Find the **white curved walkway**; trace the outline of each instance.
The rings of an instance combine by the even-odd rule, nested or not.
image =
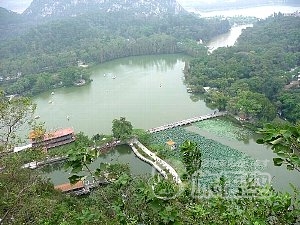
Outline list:
[[[167,178],[167,170],[173,177],[173,181],[177,183],[177,184],[181,184],[182,182],[179,176],[175,170],[170,165],[160,158],[154,153],[152,152],[148,149],[141,143],[136,139],[134,139],[130,145],[130,146],[134,152],[137,156],[138,157],[144,161],[152,165],[166,178]],[[134,147],[133,143],[137,145],[142,151],[150,157],[151,157],[153,161],[147,159],[139,153],[137,149]],[[164,168],[162,168],[157,164],[159,164]]]

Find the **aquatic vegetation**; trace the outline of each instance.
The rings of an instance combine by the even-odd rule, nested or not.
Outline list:
[[[201,185],[201,188],[209,189],[212,184],[222,176],[224,176],[227,181],[228,186],[227,188],[229,193],[237,193],[238,184],[246,182],[249,178],[253,177],[258,178],[259,175],[262,174],[263,166],[256,162],[257,161],[246,154],[217,142],[186,130],[181,127],[174,128],[156,133],[151,135],[151,142],[166,147],[157,152],[174,167],[179,170],[179,174],[183,175],[179,146],[186,140],[190,140],[197,143],[202,153],[202,164],[201,171],[198,171],[197,176],[199,180],[196,185]],[[172,150],[165,144],[169,140],[173,140],[176,144],[176,148]],[[257,175],[257,171],[259,171]]]
[[[253,134],[253,132],[230,121],[222,119],[212,119],[199,122],[192,124],[195,126],[201,129],[203,129],[211,133],[215,134],[219,136],[228,138],[232,139],[243,140],[249,139]]]

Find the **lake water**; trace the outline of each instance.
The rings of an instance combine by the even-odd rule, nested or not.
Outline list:
[[[119,146],[114,149],[103,155],[93,162],[90,168],[95,169],[102,163],[107,163],[114,164],[118,163],[127,164],[129,167],[130,171],[133,176],[144,175],[151,175],[155,170],[150,165],[145,163],[137,158],[132,152],[131,147],[123,145],[125,146]],[[52,182],[56,185],[68,182],[68,178],[70,174],[64,170],[62,163],[58,163],[51,165],[45,166],[42,170],[46,173],[48,177],[50,177]]]
[[[55,129],[63,127],[73,127],[76,132],[82,131],[89,135],[100,133],[111,134],[112,120],[122,116],[129,120],[135,128],[140,128],[147,129],[171,122],[206,114],[213,111],[206,107],[203,101],[194,102],[190,97],[183,82],[183,70],[185,62],[189,57],[181,55],[163,55],[161,56],[144,56],[124,58],[102,64],[91,69],[93,82],[86,86],[54,90],[54,96],[49,92],[38,96],[33,100],[37,105],[37,110],[36,114],[40,116],[40,120],[45,122],[48,129]],[[115,80],[112,76],[116,76]]]
[[[86,86],[54,90],[54,96],[50,92],[39,95],[34,100],[37,105],[37,114],[45,124],[48,130],[66,127],[73,127],[76,132],[82,131],[91,136],[97,133],[111,134],[112,120],[123,116],[133,124],[134,128],[140,128],[147,129],[171,122],[209,113],[213,111],[207,107],[203,101],[196,101],[187,93],[183,78],[184,63],[191,59],[183,55],[161,55],[159,56],[142,56],[119,59],[90,68],[92,75],[93,82]],[[273,178],[274,186],[281,190],[289,190],[289,182],[293,183],[300,187],[300,177],[298,173],[288,171],[282,167],[274,167],[272,161],[273,154],[271,150],[261,145],[256,144],[254,140],[245,143],[215,136],[208,132],[196,130],[200,134],[246,153],[256,159],[263,160],[269,160],[266,170]],[[99,162],[124,163],[128,164],[133,174],[138,175],[152,173],[152,167],[137,159],[130,149],[126,147],[121,147],[111,152],[103,159],[99,159]],[[218,36],[210,42],[209,47],[214,48],[233,45],[239,35],[247,25],[232,27],[231,32]],[[48,173],[55,184],[67,182],[67,174],[61,168]]]
[[[33,99],[37,106],[37,110],[36,115],[40,116],[39,120],[44,121],[47,129],[52,130],[64,127],[73,127],[76,133],[82,131],[90,136],[97,133],[111,134],[112,120],[124,116],[133,124],[134,128],[140,128],[147,129],[167,123],[213,112],[212,110],[206,107],[203,101],[196,102],[192,100],[186,90],[183,80],[183,71],[185,61],[191,59],[183,55],[161,55],[159,56],[144,56],[124,58],[105,63],[92,68],[91,70],[93,82],[86,86],[54,90],[54,95],[49,92],[40,95]],[[152,173],[152,167],[136,158],[129,147],[124,146],[111,151],[108,155],[97,160],[95,163],[98,164],[103,161],[114,163],[125,163],[129,165],[132,174],[139,175]],[[49,171],[49,176],[55,184],[68,182],[67,178],[69,174],[65,172],[61,167],[53,170]]]
[[[53,96],[49,91],[33,99],[37,104],[37,113],[46,124],[49,130],[61,127],[74,127],[76,132],[83,131],[89,135],[100,133],[111,133],[112,119],[124,116],[132,123],[134,127],[146,129],[164,124],[199,115],[203,115],[212,112],[202,100],[193,101],[184,84],[182,71],[185,61],[191,58],[181,55],[162,55],[158,56],[151,56],[131,57],[117,60],[99,65],[91,69],[93,82],[87,86],[60,89],[55,91]],[[284,168],[273,166],[272,159],[273,155],[272,151],[263,146],[256,144],[253,139],[246,143],[240,141],[217,137],[203,130],[198,131],[202,135],[244,152],[256,159],[269,160],[266,170],[274,178],[273,182],[275,187],[282,190],[289,190],[289,182],[299,185],[300,177],[298,173],[288,171]],[[96,165],[103,161],[113,163],[127,163],[134,175],[151,174],[152,168],[147,164],[137,159],[128,147],[121,147],[112,151],[106,156],[97,160]],[[55,184],[65,183],[69,174],[60,168],[49,173],[49,175]],[[70,121],[65,117],[69,115]]]

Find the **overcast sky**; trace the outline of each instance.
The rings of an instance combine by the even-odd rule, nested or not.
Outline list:
[[[22,12],[29,6],[32,0],[0,0],[0,7],[1,7],[17,12],[21,13]]]
[[[22,12],[29,6],[32,1],[33,0],[0,0],[0,7],[1,7],[17,12],[21,13]],[[198,3],[198,4],[202,2],[209,3],[215,3],[219,1],[223,2],[226,0],[177,0],[178,2],[184,6],[184,5],[192,3]],[[227,2],[234,2],[237,0],[227,0]]]

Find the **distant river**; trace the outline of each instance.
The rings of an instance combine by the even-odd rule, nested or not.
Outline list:
[[[245,24],[247,25],[242,25],[234,26],[231,28],[229,32],[219,35],[213,38],[207,45],[209,48],[209,52],[211,52],[214,50],[215,50],[220,47],[224,47],[233,46],[240,35],[241,35],[242,31],[248,27],[252,27],[254,25],[250,24]]]
[[[223,16],[228,17],[241,16],[239,15],[245,16],[256,17],[262,19],[264,19],[271,15],[275,13],[281,12],[282,13],[291,13],[300,10],[300,6],[296,6],[278,5],[268,5],[266,6],[261,6],[245,8],[237,9],[226,10],[208,11],[207,12],[201,11],[194,9],[190,9],[190,11],[192,11],[196,13],[201,15],[201,17],[206,17]]]
[[[278,12],[285,13],[291,13],[300,10],[300,5],[299,7],[291,6],[283,6],[276,5],[272,6],[264,6],[247,8],[239,9],[228,10],[224,10],[204,12],[193,10],[202,17],[208,17],[221,16],[228,17],[241,16],[239,15],[246,16],[250,16],[259,18],[264,19],[273,14]],[[207,45],[209,48],[209,53],[218,48],[221,47],[233,46],[240,35],[241,35],[242,31],[248,27],[252,27],[254,24],[248,24],[244,25],[233,26],[230,31],[224,34],[219,35],[213,38]]]

